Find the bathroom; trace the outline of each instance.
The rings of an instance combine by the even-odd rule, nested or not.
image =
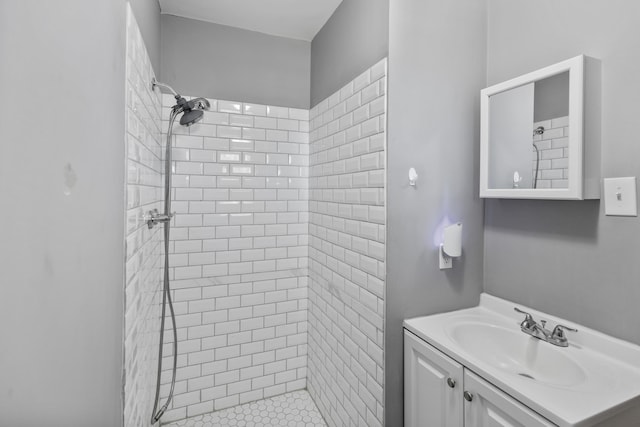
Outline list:
[[[525,200],[479,197],[482,89],[582,54],[601,63],[601,100],[598,121],[600,178],[640,176],[640,144],[636,144],[640,64],[640,4],[630,0],[537,0],[347,0],[326,2],[323,18],[303,36],[282,34],[291,1],[274,1],[258,20],[249,0],[236,0],[235,16],[250,15],[253,27],[211,21],[169,8],[177,4],[224,5],[225,1],[114,0],[109,2],[4,0],[0,4],[0,88],[6,99],[0,108],[0,193],[3,197],[0,292],[0,426],[150,426],[156,385],[164,263],[162,225],[148,229],[148,210],[164,208],[164,148],[173,97],[167,88],[152,88],[152,76],[187,98],[204,97],[212,104],[201,121],[188,128],[175,123],[170,258],[170,282],[177,316],[178,372],[174,396],[159,424],[170,425],[254,402],[293,393],[311,402],[327,426],[402,426],[404,418],[403,320],[471,308],[488,294],[640,346],[638,303],[640,299],[640,224],[635,216],[606,216],[604,200]],[[462,222],[462,255],[443,271],[437,264],[444,226]],[[168,398],[173,364],[171,318],[166,317],[158,410]],[[344,153],[325,145],[343,103],[347,122],[360,112]],[[347,156],[332,172],[321,165]],[[418,174],[413,186],[407,176],[411,167]],[[359,105],[345,107],[354,94]],[[276,32],[262,25],[275,20]]]

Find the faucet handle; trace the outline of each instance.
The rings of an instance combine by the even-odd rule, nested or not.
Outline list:
[[[526,329],[531,329],[536,323],[533,318],[531,314],[522,310],[517,307],[514,307],[514,310],[517,312],[525,315],[525,319],[521,322],[521,328]]]
[[[552,334],[552,338],[557,339],[565,339],[565,331],[576,332],[578,332],[578,330],[573,328],[568,327],[560,324],[557,324],[553,330]]]

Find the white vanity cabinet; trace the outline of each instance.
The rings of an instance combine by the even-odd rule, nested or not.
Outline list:
[[[555,425],[542,417],[449,357],[405,329],[404,334],[404,427],[411,427],[551,427]]]
[[[435,426],[464,427],[462,390],[463,378],[463,366],[439,351],[411,333],[405,330],[404,335],[404,394],[405,408],[404,413],[405,427],[418,427]]]

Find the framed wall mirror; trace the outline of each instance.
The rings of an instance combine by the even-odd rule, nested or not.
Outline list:
[[[584,155],[585,57],[581,55],[487,88],[481,91],[480,197],[489,198],[556,199],[578,200],[598,197],[590,190],[585,193]]]

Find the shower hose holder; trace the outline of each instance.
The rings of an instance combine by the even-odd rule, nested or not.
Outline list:
[[[170,221],[174,217],[175,213],[165,214],[160,214],[157,209],[153,209],[148,212],[146,219],[147,224],[149,229],[152,229],[156,225],[160,223],[165,223]]]

